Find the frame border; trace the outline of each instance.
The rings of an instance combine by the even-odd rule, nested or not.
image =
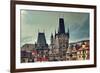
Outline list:
[[[18,1],[14,0],[16,1],[11,0],[10,11],[11,11],[10,14],[11,15],[10,20],[11,25],[10,26],[10,34],[11,32],[10,37],[10,49],[11,47],[10,53],[11,51],[10,56],[10,71],[11,73],[18,72],[25,72],[34,71],[38,71],[53,70],[68,69],[84,68],[96,67],[97,66],[97,62],[96,57],[97,57],[96,53],[97,55],[96,50],[97,52],[96,47],[96,39],[97,41],[96,37],[97,33],[96,35],[96,12],[97,10],[96,6],[92,5],[88,5],[74,4],[70,4],[56,3],[41,2],[27,1]],[[37,5],[41,6],[45,6],[60,7],[68,7],[77,8],[81,8],[94,9],[94,64],[87,65],[83,65],[69,66],[64,66],[54,67],[50,67],[36,68],[30,68],[20,69],[16,69],[16,58],[15,60],[16,54],[16,49],[15,51],[16,42],[15,37],[16,39],[16,26],[15,22],[16,18],[15,14],[16,12],[16,6],[15,8],[16,4],[27,5],[35,5],[39,6]]]

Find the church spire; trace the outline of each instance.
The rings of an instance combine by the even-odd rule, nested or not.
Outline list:
[[[58,33],[60,34],[65,33],[64,19],[63,18],[59,18],[59,26]]]
[[[51,38],[53,38],[53,33],[51,33]]]
[[[51,32],[51,44],[53,44],[53,34]]]
[[[70,37],[69,32],[69,27],[67,32],[68,38]]]

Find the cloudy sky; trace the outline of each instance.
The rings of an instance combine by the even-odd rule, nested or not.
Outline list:
[[[54,12],[46,11],[41,11],[25,10],[21,10],[20,14],[21,14],[21,37],[20,35],[21,39],[20,37],[21,41],[21,46],[26,43],[29,43],[34,44],[37,40],[38,31],[39,32],[45,32],[46,39],[48,44],[50,44],[50,37],[52,32],[54,35],[56,29],[56,33],[58,31],[59,19],[61,17],[63,17],[64,18],[65,28],[66,33],[69,27],[70,37],[70,42],[73,42],[81,40],[89,39],[89,13],[80,13],[76,12],[78,13],[72,12],[56,12],[52,11]]]

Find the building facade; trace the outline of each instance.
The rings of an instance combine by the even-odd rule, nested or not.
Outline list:
[[[90,59],[90,53],[89,40],[78,41],[73,43],[69,43],[70,36],[69,29],[69,27],[66,33],[65,28],[64,20],[63,18],[59,18],[59,27],[57,33],[55,30],[55,34],[51,34],[50,41],[51,43],[48,45],[46,41],[45,33],[43,32],[38,32],[37,42],[34,44],[26,44],[21,47],[21,62],[37,62],[52,61],[61,61],[76,60],[86,60]]]
[[[52,61],[65,61],[66,59],[66,53],[68,48],[69,42],[69,28],[67,33],[66,31],[65,33],[65,29],[64,20],[63,18],[59,18],[59,26],[57,34],[55,30],[55,34],[53,34],[55,35],[51,34],[51,40],[50,49],[49,53],[50,51],[49,55],[50,57],[48,58]]]
[[[41,32],[38,32],[38,36],[37,43],[35,43],[35,48],[37,52],[37,56],[34,58],[36,61],[48,61],[48,54],[49,50],[47,42],[46,43],[45,33]],[[38,60],[36,60],[36,59],[37,59]]]

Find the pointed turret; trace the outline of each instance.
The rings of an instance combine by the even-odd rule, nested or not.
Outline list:
[[[51,32],[51,38],[53,38],[53,34]]]
[[[53,34],[51,32],[51,44],[53,44]]]
[[[56,37],[56,29],[55,31],[55,39]]]
[[[67,33],[68,39],[70,37],[69,32],[69,27]]]

